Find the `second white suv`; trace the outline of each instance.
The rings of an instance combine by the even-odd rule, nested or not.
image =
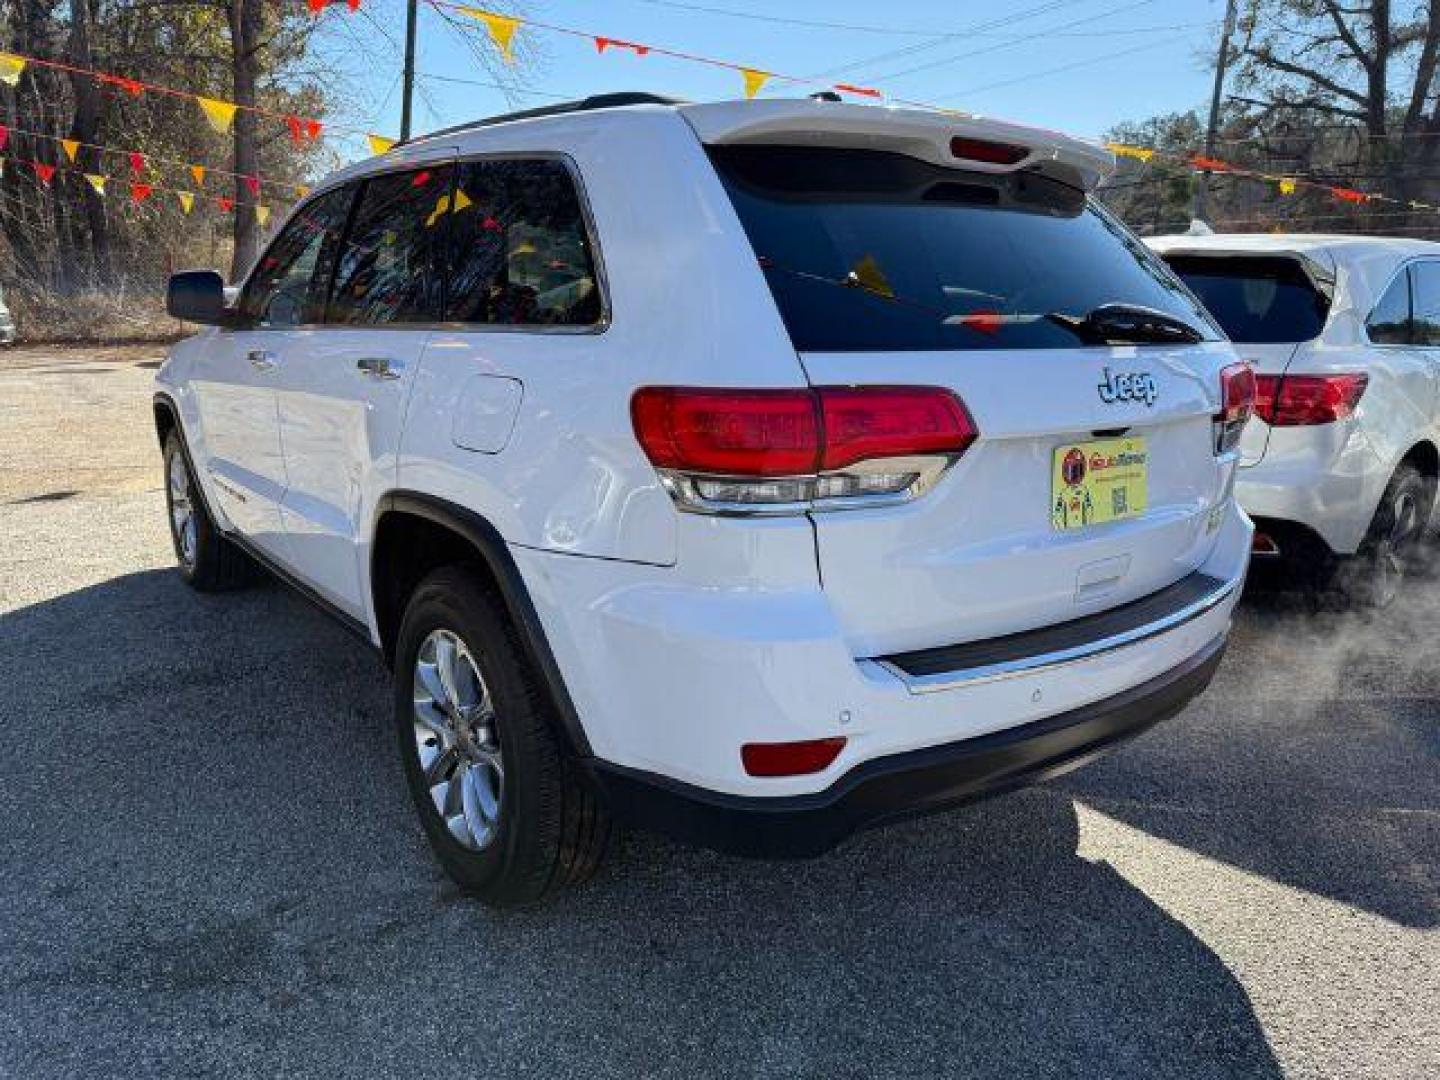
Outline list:
[[[1429,531],[1440,470],[1440,243],[1364,236],[1216,234],[1203,237],[1160,237],[1149,241],[1197,294],[1257,372],[1256,416],[1242,436],[1237,496],[1256,523],[1255,556],[1278,564],[1306,585],[1334,588],[1356,604],[1385,608],[1399,596],[1407,574],[1426,567],[1431,555]]]
[[[809,100],[684,105],[630,94],[440,132],[337,174],[292,214],[229,306],[217,274],[193,271],[171,281],[171,312],[211,326],[174,349],[159,375],[155,417],[167,460],[170,517],[182,574],[199,589],[237,583],[252,560],[275,570],[373,644],[395,671],[396,734],[408,784],[438,858],[459,883],[496,905],[532,902],[593,869],[618,818],[736,853],[795,855],[823,851],[857,828],[966,801],[1071,768],[1182,707],[1212,678],[1247,567],[1252,527],[1232,498],[1237,439],[1250,411],[1254,376],[1166,266],[1087,196],[1112,163],[1102,150],[1049,133],[992,122]]]

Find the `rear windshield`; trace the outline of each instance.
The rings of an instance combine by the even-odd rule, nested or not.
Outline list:
[[[1176,254],[1166,260],[1210,311],[1232,341],[1243,343],[1300,343],[1320,336],[1328,314],[1328,299],[1315,288],[1296,259],[1283,257],[1196,256]]]
[[[1155,309],[1186,322],[1209,340],[1219,333],[1158,257],[1076,188],[1030,172],[997,176],[938,167],[903,155],[876,151],[759,146],[711,148],[710,152],[762,267],[794,345],[804,351],[883,351],[1072,348],[1081,343],[1076,332],[1050,315],[1081,318],[1102,305],[1118,303]]]

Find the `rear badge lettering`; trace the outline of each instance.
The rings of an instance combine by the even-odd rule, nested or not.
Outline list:
[[[1147,407],[1151,407],[1158,396],[1158,387],[1154,379],[1150,374],[1142,372],[1130,373],[1112,373],[1108,366],[1103,369],[1104,379],[1097,387],[1101,400],[1107,404],[1126,401],[1142,401]]]

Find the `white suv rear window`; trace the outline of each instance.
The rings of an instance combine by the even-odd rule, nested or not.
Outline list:
[[[1084,342],[1053,315],[1081,318],[1106,304],[1152,308],[1189,324],[1205,339],[1220,336],[1203,311],[1157,257],[1121,225],[1074,187],[1033,173],[991,175],[938,167],[903,155],[878,151],[737,145],[709,150],[761,264],[794,344],[801,351],[875,351],[1072,348]]]

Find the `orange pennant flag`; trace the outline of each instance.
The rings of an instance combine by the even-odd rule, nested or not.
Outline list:
[[[754,99],[770,77],[770,73],[754,69],[742,68],[741,72],[744,83],[744,90],[746,99]]]
[[[205,166],[192,164],[189,168],[190,173],[198,186],[203,187],[205,182],[206,170]]]
[[[522,24],[522,19],[493,13],[469,6],[461,6],[460,11],[485,25],[494,43],[500,50],[507,64],[513,62],[513,39],[518,29]]]
[[[213,129],[218,133],[223,134],[229,131],[238,107],[235,103],[196,95],[195,100],[202,110]]]
[[[78,140],[72,139],[61,139],[60,143],[69,161],[73,164],[76,160],[77,155],[80,144]]]

